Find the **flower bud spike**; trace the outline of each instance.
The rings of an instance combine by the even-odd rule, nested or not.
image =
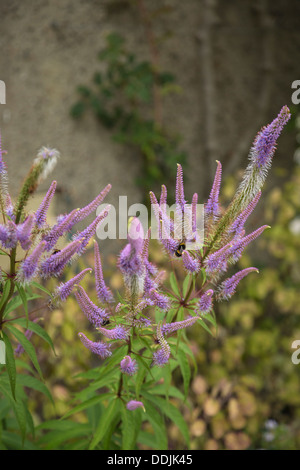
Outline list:
[[[99,355],[102,359],[104,359],[112,355],[112,353],[110,350],[111,345],[109,343],[101,342],[94,342],[90,340],[81,332],[78,335],[81,341],[84,345],[84,346],[95,354]]]
[[[35,214],[35,222],[37,226],[39,228],[45,225],[46,222],[47,212],[49,208],[50,204],[55,192],[57,184],[56,181],[53,181],[42,202],[37,210]]]

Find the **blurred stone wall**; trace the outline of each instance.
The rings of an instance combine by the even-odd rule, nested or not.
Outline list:
[[[104,46],[106,34],[114,31],[124,35],[129,45],[140,58],[149,60],[149,49],[136,4],[123,0],[0,0],[1,33],[0,78],[6,85],[6,104],[0,105],[0,126],[10,174],[10,190],[15,194],[26,171],[38,149],[44,145],[55,147],[61,152],[62,157],[52,176],[58,182],[60,190],[57,200],[57,211],[65,211],[88,203],[109,181],[114,187],[106,202],[116,204],[120,195],[127,195],[129,204],[141,201],[143,191],[132,183],[140,170],[139,161],[123,146],[112,142],[110,132],[100,126],[90,112],[78,122],[70,118],[69,111],[77,96],[75,91],[77,84],[88,84],[99,64],[97,53]],[[160,46],[159,57],[161,67],[175,74],[183,92],[165,100],[164,119],[170,128],[182,135],[182,147],[188,154],[187,183],[186,188],[188,198],[197,190],[201,197],[208,193],[217,159],[223,162],[224,174],[232,174],[237,168],[245,166],[249,147],[257,131],[276,116],[282,105],[291,105],[291,83],[300,77],[300,2],[296,0],[257,1],[249,0],[142,0],[149,11],[161,7],[171,7],[162,15],[157,17],[153,33],[157,36],[169,36]],[[280,139],[275,164],[292,168],[295,139],[293,132],[286,132]],[[48,186],[45,182],[41,190]]]

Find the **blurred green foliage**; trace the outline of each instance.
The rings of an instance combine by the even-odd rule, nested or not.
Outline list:
[[[80,85],[76,88],[80,98],[71,108],[71,117],[80,119],[89,108],[104,127],[113,130],[112,138],[116,142],[130,146],[133,153],[133,166],[135,155],[139,156],[140,175],[136,182],[143,189],[146,196],[149,190],[158,189],[158,181],[173,182],[177,163],[185,164],[186,158],[185,153],[179,150],[180,137],[167,127],[162,125],[162,100],[167,95],[181,92],[180,87],[176,84],[174,75],[168,72],[158,70],[150,61],[141,61],[130,51],[126,47],[124,38],[118,34],[112,33],[107,36],[106,47],[99,53],[98,58],[102,65],[102,71],[94,74],[91,86]]]

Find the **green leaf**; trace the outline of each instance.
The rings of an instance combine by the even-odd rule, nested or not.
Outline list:
[[[25,351],[28,355],[39,374],[42,380],[43,380],[43,376],[37,358],[35,350],[32,344],[21,331],[20,331],[12,325],[6,322],[5,327],[9,329],[15,337],[23,347]]]
[[[105,434],[109,429],[111,424],[114,419],[116,414],[119,410],[119,400],[115,397],[110,403],[101,418],[95,431],[89,447],[90,450],[93,450],[97,445],[103,438]]]
[[[42,291],[51,297],[52,297],[52,293],[45,287],[34,281],[32,281],[31,284],[31,286],[33,286]]]
[[[11,343],[8,337],[4,331],[2,333],[6,349],[6,369],[8,374],[12,395],[15,401],[16,399],[15,393],[16,383],[16,367],[14,355],[14,351],[12,347]]]
[[[190,366],[185,353],[180,349],[179,349],[177,353],[177,356],[181,372],[183,378],[184,386],[184,390],[185,400],[188,394],[190,381],[191,377],[191,373]]]
[[[153,428],[155,439],[155,443],[150,447],[160,450],[168,450],[168,443],[167,432],[165,424],[163,417],[151,403],[148,400],[144,402],[146,411],[145,416],[148,420]]]
[[[187,274],[183,282],[183,297],[185,297],[187,293],[190,286],[191,279],[191,275],[189,274]]]
[[[174,272],[171,272],[170,277],[170,284],[173,291],[177,296],[180,296],[180,293],[176,277]]]
[[[25,312],[26,318],[26,328],[28,324],[28,306],[26,293],[24,289],[21,285],[16,284],[17,289],[23,304]]]
[[[122,403],[121,413],[122,421],[121,429],[122,435],[122,450],[132,450],[135,448],[136,440],[137,435],[140,429],[141,421],[141,413],[134,413],[126,409],[125,403]]]
[[[189,430],[187,425],[183,417],[180,412],[173,404],[166,400],[160,397],[151,395],[150,393],[145,392],[142,394],[156,406],[158,407],[161,412],[167,416],[170,420],[174,422],[179,429],[187,444],[189,447]]]
[[[8,278],[4,285],[2,294],[0,302],[0,309],[1,309],[7,300],[9,295],[11,283],[11,280],[9,279]]]
[[[51,338],[45,330],[38,324],[31,321],[28,321],[28,322],[24,319],[21,318],[19,319],[14,320],[14,323],[16,323],[25,328],[31,331],[32,331],[42,338],[43,340],[49,344],[55,355],[56,355],[55,348],[54,350],[54,345]]]
[[[70,410],[64,415],[59,419],[65,419],[78,412],[82,411],[99,403],[107,399],[112,397],[112,393],[108,392],[110,393],[103,393],[99,395],[90,398],[79,404]]]
[[[22,385],[40,392],[47,396],[54,406],[54,402],[51,394],[46,385],[35,377],[33,376],[22,374],[18,374],[17,381],[18,379],[18,383],[22,384]]]
[[[17,295],[10,300],[5,310],[5,315],[2,317],[4,318],[12,311],[16,309],[22,304],[22,300],[19,295]],[[36,299],[41,297],[40,295],[34,294],[30,296],[27,296],[27,301]]]
[[[4,396],[5,396],[10,400],[13,410],[18,422],[19,427],[21,431],[22,440],[22,444],[24,443],[26,432],[26,416],[27,418],[25,405],[18,394],[17,392],[16,395],[16,399],[14,400],[9,392],[6,388],[5,385],[0,382],[0,390]]]

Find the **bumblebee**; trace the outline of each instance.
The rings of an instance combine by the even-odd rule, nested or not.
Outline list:
[[[101,322],[101,326],[103,327],[109,324],[110,324],[110,320],[107,318],[103,319]]]
[[[182,252],[186,249],[186,246],[184,241],[181,241],[178,246],[176,250],[175,249],[175,254],[177,257],[181,257],[182,256]]]

